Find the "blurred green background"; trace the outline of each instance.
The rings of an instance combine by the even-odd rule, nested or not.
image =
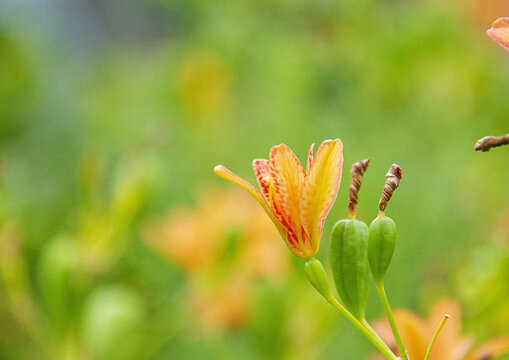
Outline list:
[[[328,235],[334,222],[346,216],[350,164],[369,156],[372,160],[360,195],[359,218],[369,222],[375,217],[386,170],[394,161],[403,168],[403,180],[387,211],[398,225],[399,242],[386,284],[392,304],[425,315],[435,301],[447,296],[458,300],[463,310],[463,331],[478,342],[509,333],[509,149],[498,148],[488,153],[475,153],[472,148],[477,138],[509,132],[509,55],[484,35],[494,18],[509,14],[508,1],[460,0],[166,0],[5,0],[0,3],[0,359],[370,359],[374,348],[305,282],[302,261],[292,257],[256,202],[211,172],[219,162],[253,182],[251,159],[267,157],[271,146],[284,142],[303,160],[310,144],[340,136],[345,148],[344,177],[337,201],[328,218],[318,258],[328,265]],[[370,321],[381,317],[380,305],[372,293],[368,311]]]

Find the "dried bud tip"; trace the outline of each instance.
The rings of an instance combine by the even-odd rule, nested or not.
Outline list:
[[[350,218],[355,218],[355,215],[358,202],[358,193],[361,186],[364,173],[367,169],[371,160],[368,158],[353,164],[351,170],[351,175],[352,179],[349,191],[349,206]]]
[[[393,164],[390,168],[386,175],[386,182],[383,189],[382,195],[380,199],[379,206],[379,210],[380,214],[384,214],[387,204],[387,203],[391,198],[394,191],[399,185],[399,183],[402,177],[402,170],[397,164]]]
[[[480,139],[476,142],[475,147],[474,146],[475,151],[479,151],[480,150],[484,152],[489,151],[491,148],[509,144],[509,134],[501,136],[487,136]]]
[[[386,178],[388,178],[392,176],[397,178],[399,183],[399,181],[402,177],[402,171],[398,164],[393,164],[386,175]]]
[[[369,165],[370,161],[370,158],[368,158],[353,164],[352,167],[352,172],[355,166],[356,168],[361,167],[363,171],[365,171]]]

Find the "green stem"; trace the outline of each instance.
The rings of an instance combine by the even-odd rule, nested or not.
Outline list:
[[[387,359],[392,360],[396,360],[397,358],[393,352],[389,348],[376,334],[372,329],[361,322],[356,318],[340,303],[333,297],[326,300],[332,305],[338,309],[342,314],[360,330],[363,334]]]
[[[409,360],[408,354],[405,347],[394,318],[392,312],[384,287],[383,280],[379,283],[375,284],[379,296],[382,303],[383,307],[391,328],[393,334],[401,357],[405,360]]]
[[[433,346],[441,330],[444,326],[446,321],[448,320],[450,316],[448,314],[444,314],[444,316],[443,318],[439,324],[432,338],[427,350],[424,360],[428,360],[429,357]]]
[[[392,351],[385,343],[371,326],[368,321],[364,318],[362,321],[363,325],[381,342],[392,352]],[[401,358],[397,357],[397,360],[401,360]]]

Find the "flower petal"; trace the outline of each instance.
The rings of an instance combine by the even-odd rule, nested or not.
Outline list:
[[[454,300],[445,298],[437,302],[433,307],[427,319],[426,330],[428,339],[431,339],[440,321],[441,321],[445,314],[452,316],[440,333],[434,345],[430,355],[430,358],[438,360],[458,360],[462,359],[460,348],[455,348],[454,345],[461,345],[461,310],[459,304]],[[464,343],[468,346],[470,344]]]
[[[456,344],[461,339],[461,311],[458,303],[451,299],[445,299],[438,301],[432,308],[427,320],[427,336],[431,339],[440,321],[441,321],[445,314],[452,316],[440,333],[432,350],[431,355],[438,360],[444,359],[449,360],[456,360],[451,358],[451,354],[452,344]]]
[[[394,311],[394,317],[399,329],[402,338],[411,359],[424,359],[427,348],[427,341],[430,341],[425,337],[426,329],[424,321],[419,317],[410,311],[402,309],[398,309]]]
[[[300,236],[299,200],[305,176],[305,171],[297,158],[287,145],[282,144],[271,148],[269,158],[269,170],[271,185],[273,189],[273,204],[276,217],[286,226],[290,228]]]
[[[261,192],[268,204],[270,204],[270,198],[269,187],[270,183],[269,170],[269,164],[268,160],[264,159],[256,159],[252,161],[252,166]]]
[[[509,336],[505,336],[494,339],[488,341],[478,347],[471,352],[464,360],[477,360],[490,359],[500,355],[509,353]]]
[[[293,229],[289,228],[288,227],[287,236],[285,242],[292,252],[297,256],[301,258],[307,258],[307,256],[303,251],[297,235]]]
[[[343,159],[343,143],[338,139],[324,141],[320,146],[312,163],[310,170],[305,179],[299,203],[300,216],[303,227],[314,242],[313,247],[317,250],[318,244],[324,221],[332,206],[337,196],[341,180]]]
[[[490,37],[495,41],[504,47],[509,51],[509,17],[503,17],[498,19],[493,23],[492,27],[487,32]]]
[[[214,172],[219,176],[229,181],[238,185],[250,193],[260,204],[269,216],[273,222],[283,238],[286,239],[286,229],[274,215],[267,202],[259,191],[255,188],[248,182],[221,165],[218,165],[214,168]]]
[[[310,170],[313,160],[313,152],[314,146],[315,144],[313,143],[310,147],[309,152],[308,150],[308,155],[306,167],[306,174],[308,174]]]

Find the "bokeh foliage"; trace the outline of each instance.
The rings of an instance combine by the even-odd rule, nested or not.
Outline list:
[[[463,304],[466,329],[480,340],[509,332],[508,241],[508,149],[500,148],[485,154],[473,153],[474,141],[485,135],[508,133],[509,56],[483,34],[495,17],[509,14],[509,6],[505,2],[416,0],[252,0],[230,1],[191,0],[109,1],[7,0],[0,4],[0,269],[0,359],[66,358],[71,359],[260,359],[367,358],[373,349],[305,284],[301,261],[292,258],[284,279],[255,278],[249,298],[252,305],[241,326],[205,330],[192,313],[189,294],[199,288],[211,289],[225,277],[224,256],[217,264],[217,279],[193,280],[176,261],[170,261],[145,242],[147,224],[169,217],[178,206],[200,209],[202,188],[216,193],[230,186],[214,176],[211,168],[219,162],[252,180],[250,165],[253,158],[267,157],[269,147],[284,141],[302,160],[310,143],[340,136],[345,146],[345,174],[337,201],[329,217],[318,257],[327,263],[328,236],[333,223],[346,215],[349,164],[369,156],[372,160],[361,191],[358,217],[369,223],[375,216],[386,169],[395,161],[403,168],[403,180],[387,212],[398,225],[399,244],[385,283],[394,305],[425,312],[440,296],[456,297]],[[367,310],[370,320],[381,315],[373,295]],[[235,227],[225,235],[235,238]],[[283,249],[282,241],[269,231]]]

